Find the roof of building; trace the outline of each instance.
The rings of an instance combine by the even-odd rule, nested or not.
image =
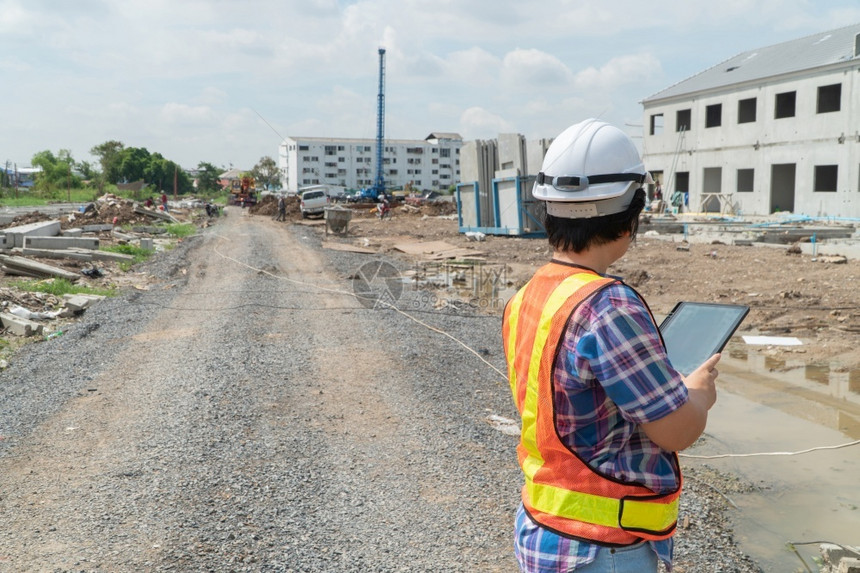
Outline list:
[[[356,144],[375,144],[376,139],[356,138],[338,138],[314,137],[288,136],[285,140],[290,140],[296,142],[309,142],[330,143],[335,144],[339,143]],[[458,134],[451,134],[435,133],[422,140],[384,138],[385,144],[419,144],[428,143],[430,139],[446,139],[463,140]]]
[[[856,38],[860,31],[860,23],[816,34],[778,44],[743,52],[716,65],[644,99],[643,103],[717,89],[732,85],[758,81],[787,74],[795,73],[836,64],[853,62],[860,63],[860,59],[855,53],[860,46]]]
[[[458,133],[448,132],[431,132],[425,139],[425,141],[433,139],[440,140],[446,139],[451,140],[461,140],[462,138]]]
[[[218,179],[238,179],[242,176],[240,175],[246,171],[246,170],[234,168],[220,174]]]

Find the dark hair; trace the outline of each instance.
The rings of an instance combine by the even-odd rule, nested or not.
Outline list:
[[[609,243],[622,237],[625,232],[630,232],[631,238],[635,238],[639,224],[639,216],[645,205],[645,192],[641,188],[636,190],[629,206],[624,212],[592,218],[569,219],[553,216],[549,214],[545,214],[544,225],[550,245],[558,250],[580,253],[590,247]]]

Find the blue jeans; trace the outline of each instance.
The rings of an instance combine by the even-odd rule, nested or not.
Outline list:
[[[648,543],[647,542],[627,547],[615,548],[601,547],[595,560],[587,565],[576,569],[577,573],[640,573],[657,572],[658,561],[657,556]]]

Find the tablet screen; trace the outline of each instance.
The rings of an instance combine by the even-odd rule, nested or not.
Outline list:
[[[709,303],[679,302],[660,325],[660,331],[666,345],[669,359],[673,367],[684,375],[688,375],[714,354],[721,352],[723,348],[749,311],[749,306]]]

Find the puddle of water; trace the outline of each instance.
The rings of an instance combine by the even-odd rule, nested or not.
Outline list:
[[[860,372],[833,372],[827,364],[807,364],[763,356],[733,342],[724,353],[718,381],[719,397],[709,416],[706,442],[684,453],[703,455],[772,452],[794,452],[811,448],[844,444],[860,438]],[[860,445],[838,449],[817,451],[800,455],[740,457],[706,460],[684,458],[683,464],[704,464],[736,475],[758,487],[751,493],[727,493],[739,509],[729,509],[738,540],[743,550],[753,557],[765,571],[806,571],[800,559],[786,548],[786,542],[828,541],[851,545],[860,545]],[[819,556],[816,544],[796,548],[814,571],[813,557]]]

